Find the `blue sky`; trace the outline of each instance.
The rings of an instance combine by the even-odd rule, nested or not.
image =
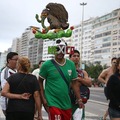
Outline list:
[[[74,25],[79,24],[82,18],[82,6],[80,6],[80,3],[84,2],[88,4],[84,7],[84,20],[88,19],[91,17],[101,16],[110,12],[115,9],[120,8],[120,0],[58,0],[60,1],[56,0],[2,0],[0,3],[0,16],[1,14],[0,21],[0,52],[4,52],[3,51],[8,49],[12,44],[12,40],[17,37],[21,37],[21,35],[28,26],[34,25],[40,27],[41,27],[39,23],[37,22],[35,18],[35,14],[40,14],[41,12],[45,7],[48,3],[52,2],[56,3],[60,3],[64,5],[64,6],[68,12],[69,16],[68,21],[70,24],[70,26]]]

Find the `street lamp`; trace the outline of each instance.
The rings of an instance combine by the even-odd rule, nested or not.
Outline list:
[[[84,20],[84,6],[88,4],[86,3],[82,2],[84,3],[80,3],[80,4],[82,7],[82,18],[81,31],[81,41],[80,54],[80,66],[82,69],[82,49],[83,37],[83,32]]]

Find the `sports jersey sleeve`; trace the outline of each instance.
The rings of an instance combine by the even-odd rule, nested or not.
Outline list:
[[[47,67],[47,62],[46,62],[44,63],[43,63],[40,69],[39,76],[44,79],[46,79],[47,75],[47,71],[48,65]]]
[[[77,75],[76,68],[73,62],[72,64],[72,80],[76,80],[77,79]]]

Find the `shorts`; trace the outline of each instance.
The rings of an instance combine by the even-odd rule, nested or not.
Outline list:
[[[114,118],[120,118],[120,111],[117,110],[109,107],[108,111],[109,113],[109,115],[111,119]]]
[[[49,111],[48,116],[49,116],[49,120],[71,120],[72,114],[72,110],[71,109],[63,110],[59,108],[53,107],[49,107]]]

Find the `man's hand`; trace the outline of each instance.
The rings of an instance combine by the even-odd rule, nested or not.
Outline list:
[[[31,94],[29,93],[25,93],[21,94],[21,99],[25,99],[28,100],[30,98]]]
[[[83,79],[82,77],[77,77],[78,81],[82,83]]]
[[[77,104],[79,105],[79,108],[84,108],[85,107],[83,101],[82,103],[82,99],[78,99],[80,100],[77,100]]]
[[[42,100],[44,108],[46,111],[47,113],[49,111],[48,108],[47,102],[45,98],[43,99]]]
[[[83,103],[84,102],[78,102],[79,108],[84,108],[85,107]]]

